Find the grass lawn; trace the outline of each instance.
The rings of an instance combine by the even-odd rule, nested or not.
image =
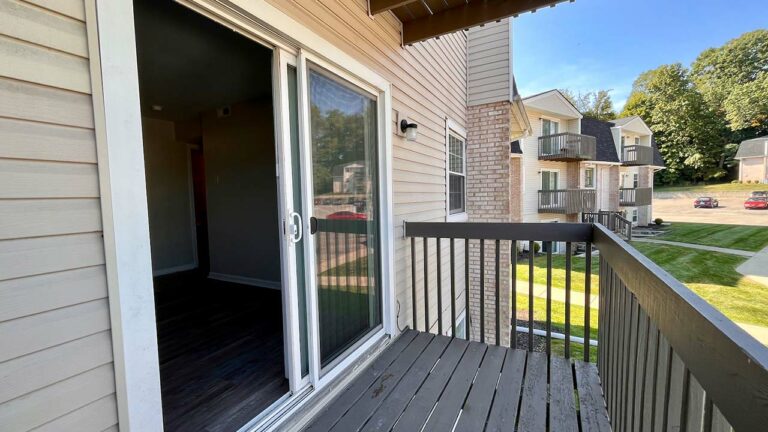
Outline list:
[[[572,291],[584,293],[586,260],[584,257],[572,257],[571,284]],[[564,255],[553,255],[552,260],[552,286],[558,288],[564,289],[566,276]],[[534,284],[546,285],[546,256],[537,257],[534,260]],[[518,259],[517,269],[518,291],[527,291],[527,285],[521,285],[522,282],[528,283],[528,261],[526,257],[525,259]],[[595,255],[592,259],[591,288],[591,293],[597,293],[599,284],[599,258]]]
[[[552,332],[565,333],[565,303],[554,301],[552,303]],[[571,335],[579,337],[584,337],[584,308],[576,305],[571,305]],[[542,323],[546,323],[546,300],[541,298],[534,298],[534,320]],[[598,310],[593,308],[590,317],[590,338],[596,341],[598,334]],[[583,346],[577,343],[571,342],[571,356],[575,358],[583,358]],[[552,352],[560,356],[564,356],[564,341],[557,341],[553,339],[552,344]],[[517,299],[517,304],[518,310],[527,310],[528,306],[528,295],[518,294]],[[591,353],[591,360],[595,361],[597,353],[596,347],[593,347]],[[535,328],[545,329],[543,326]]]
[[[664,228],[666,232],[656,238],[663,240],[674,241],[752,251],[758,251],[768,245],[768,227],[762,226],[727,225],[716,224],[684,223],[675,222]]]
[[[746,258],[732,255],[673,246],[634,242],[633,246],[667,271],[734,321],[768,327],[768,288],[744,278],[736,269]]]
[[[745,184],[722,183],[718,184],[685,186],[658,186],[654,188],[654,192],[703,192],[736,191],[743,191],[764,190],[766,186],[759,184]]]

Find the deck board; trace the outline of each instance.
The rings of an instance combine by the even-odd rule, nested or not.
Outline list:
[[[562,431],[611,431],[596,365],[574,360],[554,357],[550,359],[543,353],[529,352],[417,332],[409,330],[382,352],[376,360],[344,389],[310,424],[306,431],[497,431],[505,430],[536,431],[555,430]]]

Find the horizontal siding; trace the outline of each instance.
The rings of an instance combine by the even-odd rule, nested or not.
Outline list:
[[[0,109],[0,347],[0,430],[102,431],[117,424],[115,384],[100,207],[96,149],[84,6],[83,0],[0,0]]]
[[[404,48],[400,46],[400,22],[389,13],[368,17],[366,0],[304,0],[292,2],[269,0],[274,6],[388,80],[392,85],[392,107],[419,125],[419,137],[416,142],[406,141],[397,136],[393,137],[393,158],[395,265],[395,284],[400,305],[399,326],[411,325],[410,245],[403,237],[403,221],[444,221],[446,212],[445,155],[445,119],[449,118],[461,126],[466,126],[467,41],[465,32],[459,32]],[[436,275],[434,247],[431,249],[430,280],[434,283]],[[418,270],[417,284],[421,283],[424,270]],[[443,286],[448,289],[448,275],[445,271]],[[418,301],[422,303],[423,289],[418,289]],[[447,259],[448,249],[445,241],[443,258]],[[463,288],[463,272],[459,277]],[[435,308],[430,317],[437,317]],[[435,287],[431,285],[431,292],[435,295]]]
[[[467,56],[468,70],[467,85],[468,105],[475,105],[510,100],[511,90],[511,58],[512,54],[511,37],[511,25],[509,19],[470,29],[467,33]]]

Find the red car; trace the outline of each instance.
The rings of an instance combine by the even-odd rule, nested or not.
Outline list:
[[[364,213],[360,213],[349,211],[340,211],[331,214],[327,216],[327,219],[332,220],[367,220],[367,215]]]
[[[748,210],[753,209],[768,209],[768,198],[764,197],[751,197],[746,200],[744,204],[744,208]]]
[[[698,197],[694,202],[694,208],[718,208],[719,204],[718,200],[710,197]]]

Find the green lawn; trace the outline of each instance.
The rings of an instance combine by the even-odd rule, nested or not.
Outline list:
[[[576,305],[571,305],[571,335],[579,337],[583,337],[585,333],[584,322],[584,308]],[[565,333],[565,303],[554,301],[552,303],[552,332]],[[546,323],[546,300],[541,298],[534,298],[534,320],[542,323]],[[597,340],[598,320],[598,310],[593,308],[590,317],[590,336],[592,340]],[[571,356],[575,358],[583,358],[583,346],[577,343],[571,342]],[[552,346],[552,352],[563,357],[564,354],[564,341],[557,341],[553,339]],[[528,306],[528,295],[518,294],[517,299],[517,306],[518,310],[527,310]],[[591,353],[591,360],[595,361],[597,353],[597,349],[593,347]]]
[[[699,192],[703,193],[708,192],[735,191],[746,191],[761,190],[765,189],[764,185],[756,184],[721,183],[719,184],[684,186],[656,186],[654,189],[655,192]]]
[[[661,240],[676,241],[680,242],[752,251],[758,251],[768,245],[768,227],[762,226],[728,225],[692,223],[682,223],[676,222],[664,228],[666,232],[656,238]]]
[[[732,255],[673,246],[634,242],[633,246],[667,271],[734,321],[743,323],[768,326],[768,288],[758,283],[750,281],[735,270],[746,258]]]
[[[572,257],[571,284],[572,291],[580,292],[584,292],[586,260],[584,257]],[[552,260],[552,286],[564,289],[566,276],[564,255],[553,255]],[[534,258],[534,284],[546,285],[546,257],[542,256]],[[528,266],[528,261],[526,257],[525,259],[518,259],[517,270],[518,290],[527,292],[527,285],[520,285],[521,281],[527,283],[529,279]],[[599,271],[599,258],[595,256],[592,260],[591,283],[591,292],[598,293]]]

